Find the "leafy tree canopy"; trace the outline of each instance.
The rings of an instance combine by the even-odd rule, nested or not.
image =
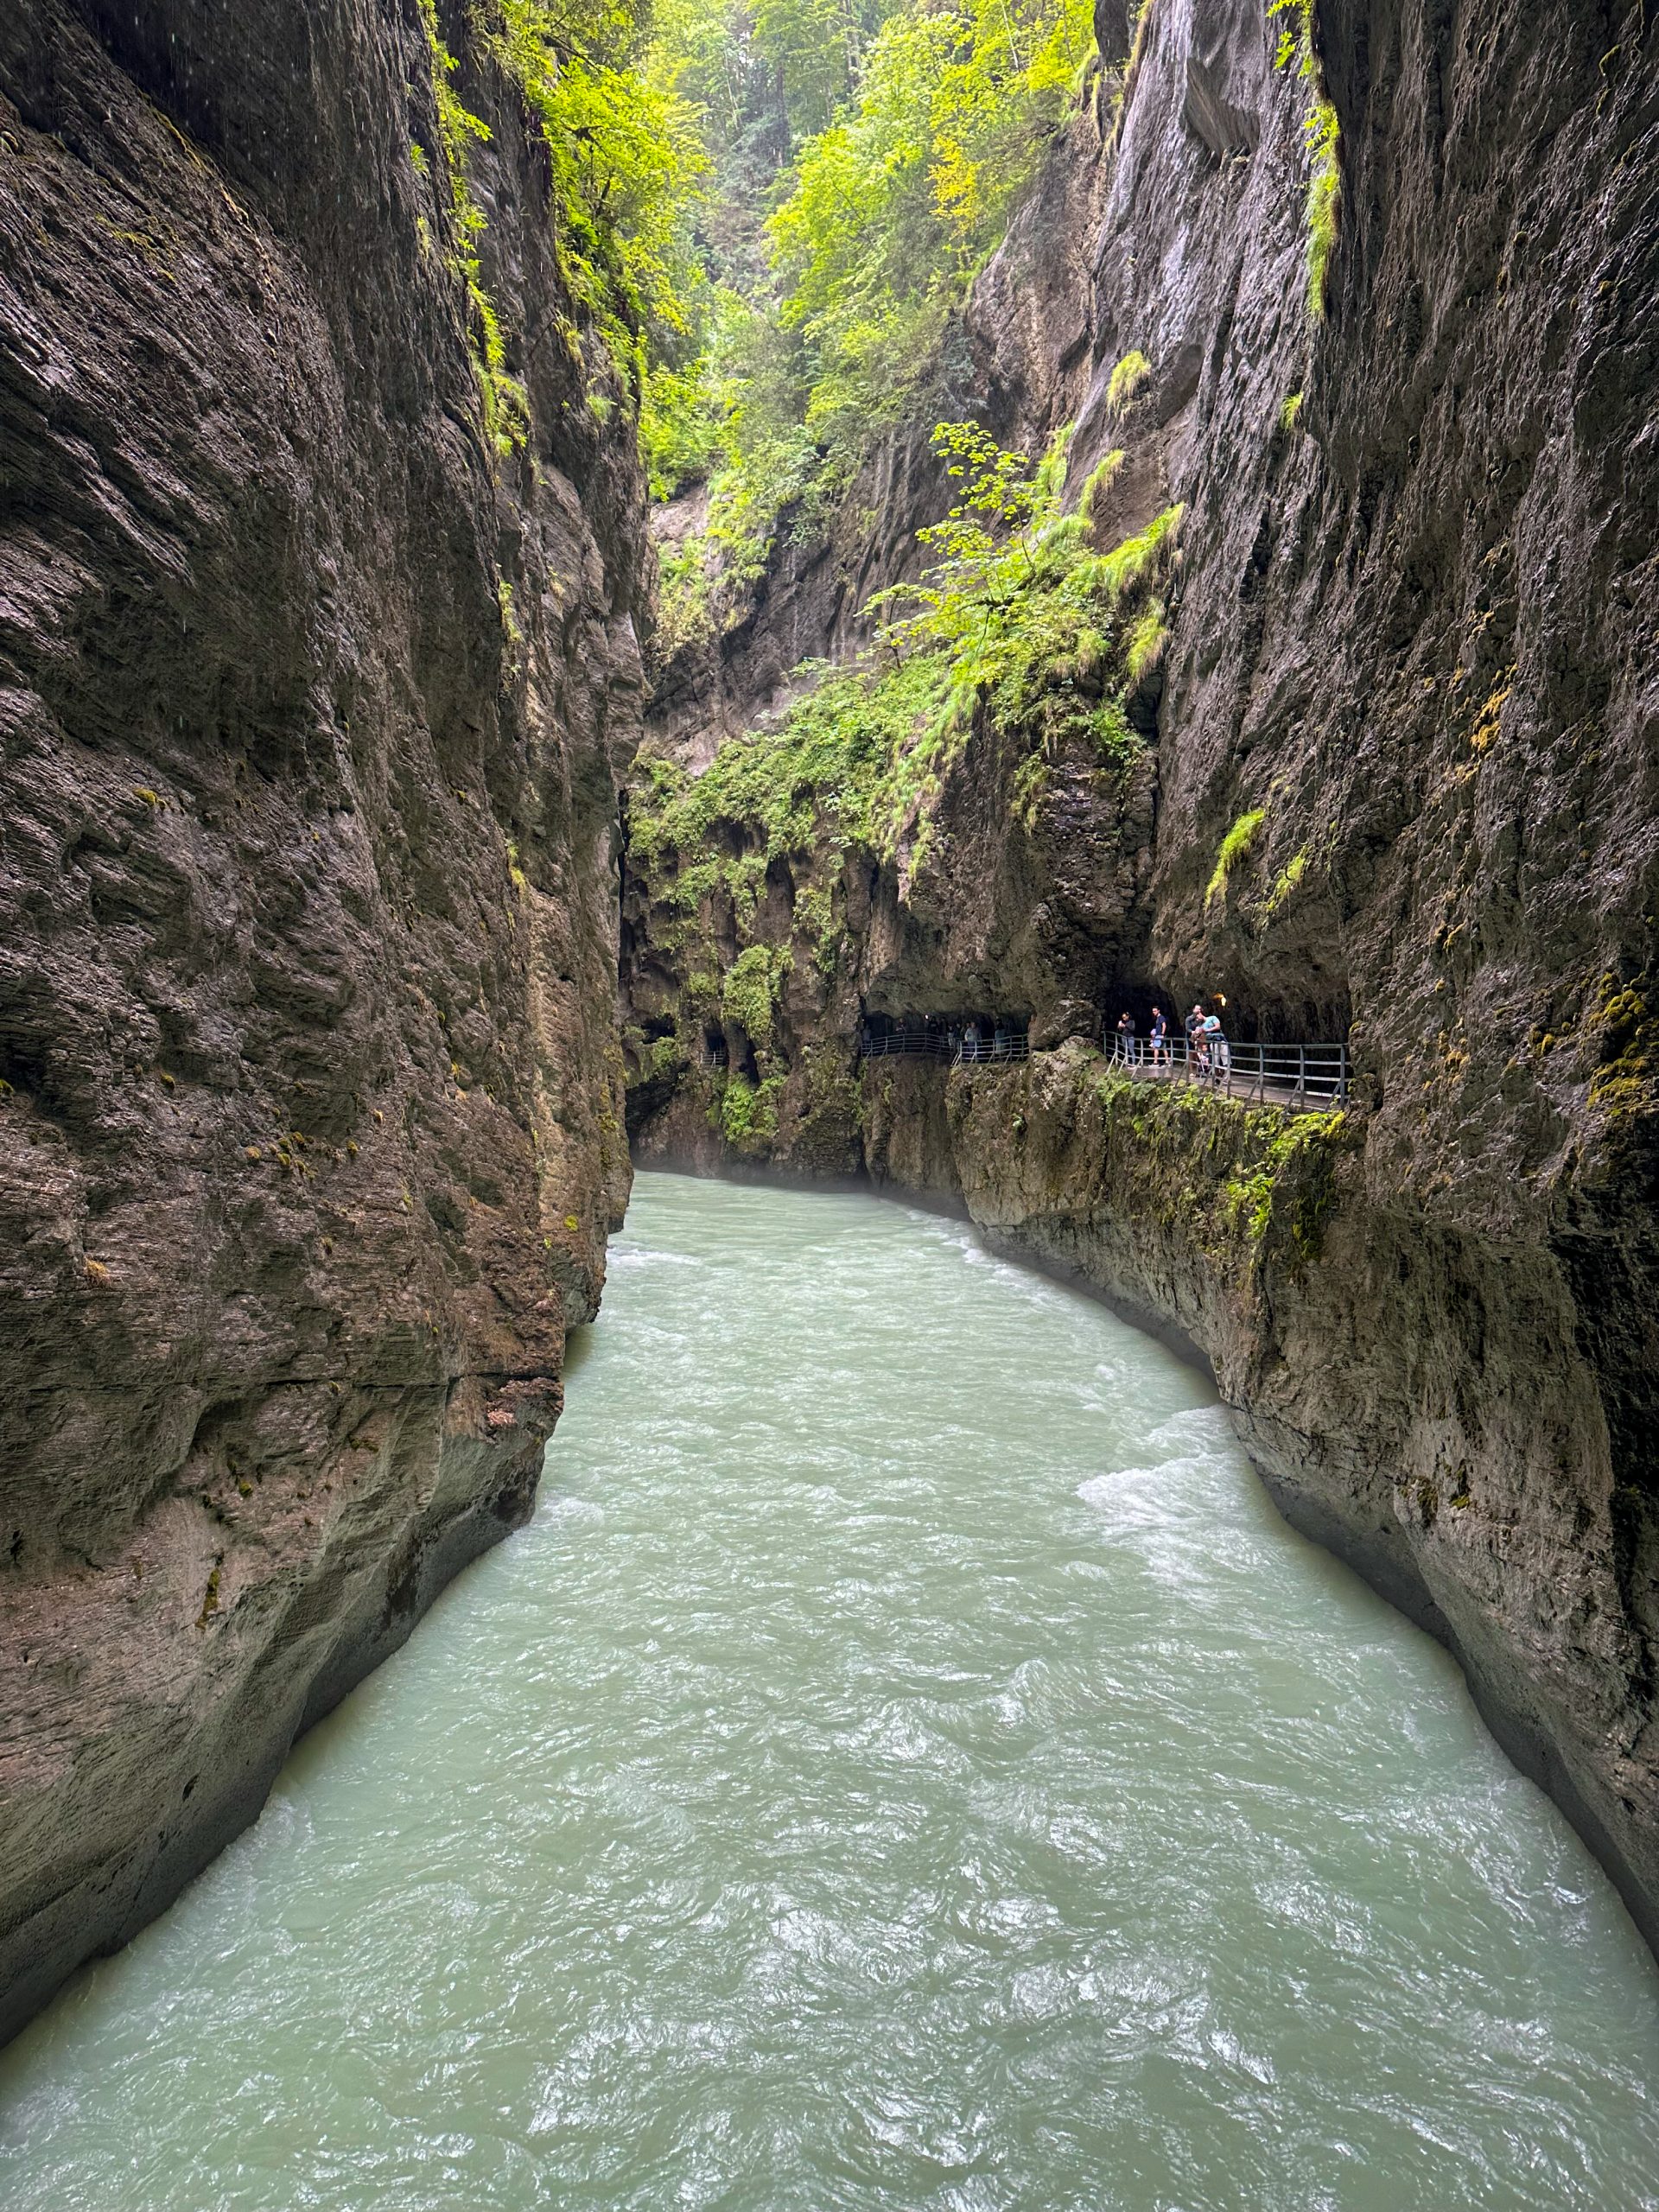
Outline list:
[[[874,433],[919,402],[950,308],[995,245],[1093,50],[1090,0],[662,0],[650,49],[655,79],[699,112],[712,181],[697,228],[703,274],[690,344],[660,351],[646,398],[644,437],[654,487],[660,497],[705,474],[712,480],[710,536],[739,573],[761,561],[780,512],[802,505],[801,527],[814,528]]]

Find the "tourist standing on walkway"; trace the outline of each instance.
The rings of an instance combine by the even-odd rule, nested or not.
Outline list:
[[[1133,1065],[1136,1057],[1135,1049],[1136,1033],[1133,1014],[1126,1010],[1121,1015],[1116,1027],[1116,1058],[1126,1065]]]
[[[1155,1005],[1153,1009],[1150,1032],[1151,1061],[1154,1071],[1167,1070],[1169,1060],[1166,1020],[1160,1009]]]
[[[1187,1043],[1189,1064],[1194,1072],[1201,1076],[1205,1071],[1207,1062],[1204,1049],[1203,1027],[1205,1018],[1201,1004],[1195,1003],[1184,1024]]]
[[[1230,1069],[1230,1047],[1220,1014],[1213,1010],[1205,1020],[1202,1031],[1207,1065],[1218,1085],[1229,1078]],[[1217,1005],[1225,1003],[1218,1000]]]

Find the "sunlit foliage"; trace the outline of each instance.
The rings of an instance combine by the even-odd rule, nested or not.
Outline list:
[[[689,333],[692,299],[701,282],[690,220],[708,162],[694,109],[673,86],[645,66],[638,7],[626,0],[489,0],[480,14],[489,41],[541,124],[553,173],[553,193],[562,268],[575,299],[598,321],[614,354],[644,373],[641,341],[660,347]]]
[[[707,160],[694,111],[672,87],[645,71],[637,9],[626,0],[476,0],[468,17],[480,42],[518,89],[544,140],[552,175],[550,214],[558,259],[574,305],[588,318],[636,396],[645,380],[646,353],[663,353],[690,334],[693,297],[704,280],[694,245],[692,219]],[[445,44],[435,0],[418,0],[428,48],[454,268],[467,290],[487,435],[502,456],[524,444],[529,421],[524,387],[507,371],[505,339],[484,276],[486,218],[471,176],[478,149],[492,140],[491,126],[466,105],[457,87],[457,60]],[[429,150],[415,143],[410,155],[418,175],[430,174]],[[580,333],[568,323],[565,340],[582,359]]]
[[[804,535],[820,524],[874,435],[921,404],[950,308],[996,243],[1094,49],[1088,0],[961,0],[942,6],[859,0],[670,0],[658,20],[653,66],[700,107],[715,181],[702,234],[707,281],[699,353],[667,362],[648,395],[647,460],[659,496],[707,471],[714,481],[709,536],[727,570],[753,571],[785,510]]]

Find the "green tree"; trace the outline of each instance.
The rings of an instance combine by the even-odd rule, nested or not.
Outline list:
[[[714,177],[700,236],[709,287],[699,312],[700,347],[660,381],[652,427],[653,480],[665,493],[713,457],[712,534],[728,565],[747,571],[760,559],[778,515],[803,500],[810,528],[881,427],[920,404],[949,309],[997,241],[1093,49],[1090,0],[760,0],[734,9],[725,0],[665,0],[656,33],[656,67],[699,106]]]
[[[931,442],[963,493],[944,519],[918,534],[939,556],[918,580],[877,594],[872,607],[903,609],[880,632],[880,642],[894,655],[943,654],[948,669],[946,704],[938,734],[945,739],[965,732],[982,702],[1004,727],[1034,737],[1052,753],[1066,728],[1082,726],[1104,754],[1122,752],[1133,743],[1125,710],[1128,695],[1162,653],[1165,609],[1160,588],[1177,547],[1181,509],[1167,508],[1143,532],[1104,553],[1094,546],[1094,498],[1123,458],[1112,453],[1093,472],[1072,507],[1065,503],[1071,427],[1058,431],[1034,470],[1025,454],[1004,450],[976,422],[936,425]]]
[[[614,354],[643,380],[645,346],[664,352],[688,336],[702,276],[691,219],[708,163],[696,113],[672,84],[642,66],[645,47],[634,10],[614,0],[550,5],[543,0],[491,0],[490,34],[497,53],[540,122],[551,166],[562,265],[575,297],[598,321]]]

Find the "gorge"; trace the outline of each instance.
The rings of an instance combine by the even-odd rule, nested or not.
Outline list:
[[[683,314],[651,289],[675,254],[666,219],[569,183],[570,149],[605,143],[623,94],[543,10],[435,0],[20,2],[0,22],[0,2036],[156,1914],[259,1808],[293,1742],[397,1646],[449,1577],[531,1512],[572,1331],[595,1316],[631,1165],[868,1185],[967,1216],[988,1244],[1084,1287],[1207,1367],[1274,1503],[1454,1654],[1497,1741],[1554,1799],[1659,1942],[1659,1090],[1652,995],[1658,925],[1659,72],[1643,1],[1163,0],[1006,15],[1025,136],[894,149],[880,69],[972,71],[992,37],[970,10],[854,10],[830,91],[782,48],[711,156],[703,270]],[[1101,1019],[1223,1001],[1236,1037],[1346,1042],[1353,1073],[1340,1110],[1300,1115],[1113,1071]],[[866,157],[961,236],[949,286],[869,291],[855,164]],[[1032,1050],[1018,1065],[861,1059],[860,1025],[909,1015],[1014,1023]],[[671,9],[653,33],[716,70]],[[688,401],[696,345],[725,379]],[[637,135],[674,143],[669,95]]]
[[[1106,473],[1092,537],[1146,554],[1090,667],[1074,632],[1042,671],[982,689],[969,728],[904,785],[882,752],[880,690],[842,709],[839,750],[810,700],[790,705],[790,670],[859,645],[858,609],[952,496],[923,435],[894,435],[869,460],[841,518],[879,512],[882,529],[788,550],[709,641],[682,645],[660,680],[625,864],[624,944],[636,1152],[645,1160],[844,1173],[957,1201],[997,1241],[1070,1273],[1203,1352],[1281,1506],[1454,1649],[1497,1734],[1590,1837],[1652,1941],[1659,1877],[1651,1676],[1658,1592],[1652,1457],[1655,1154],[1649,982],[1655,929],[1653,531],[1654,82],[1632,65],[1625,126],[1600,29],[1498,10],[1320,9],[1320,68],[1341,126],[1341,229],[1317,316],[1306,312],[1307,80],[1275,65],[1271,28],[1244,4],[1144,11],[1114,122],[1083,113],[972,294],[963,326],[976,385],[958,408],[1033,453],[1065,423],[1071,484]],[[1122,1005],[1177,1009],[1216,991],[1263,1037],[1350,1039],[1356,1075],[1346,1114],[1308,1123],[1112,1081],[1090,1039]],[[1030,1066],[1003,1071],[855,1058],[861,1014],[1032,1012]],[[1128,53],[1128,24],[1108,9],[1096,19],[1103,59]],[[1149,607],[1160,634],[1137,673],[1134,635]],[[1114,707],[1130,741],[1100,741]]]

